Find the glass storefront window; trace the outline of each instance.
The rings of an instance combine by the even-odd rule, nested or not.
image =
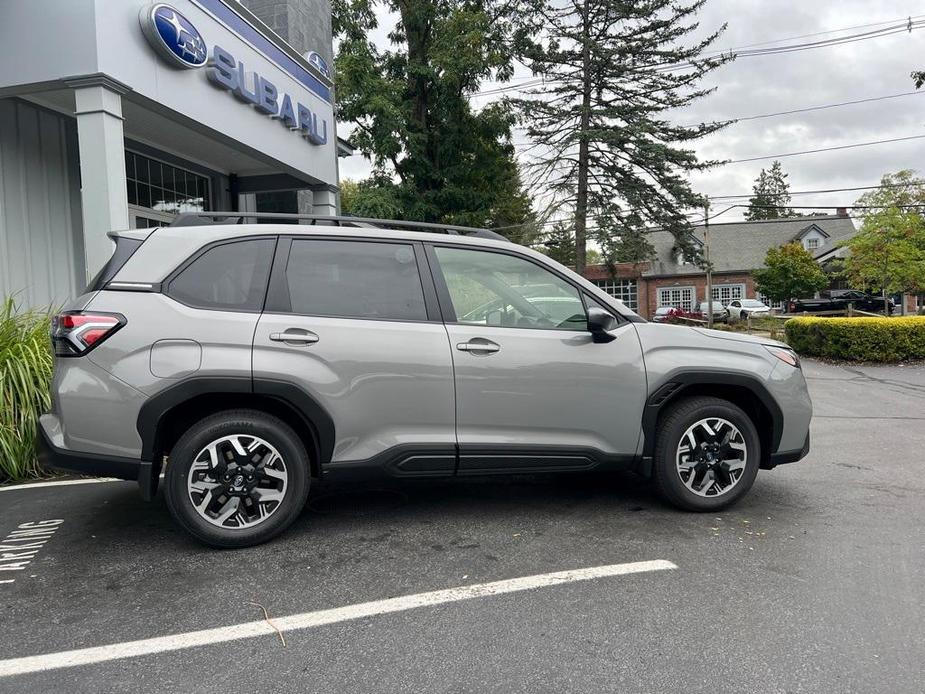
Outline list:
[[[128,203],[132,205],[150,209],[164,214],[175,215],[184,212],[204,211],[207,207],[209,199],[209,179],[204,176],[158,161],[130,151],[125,151]]]

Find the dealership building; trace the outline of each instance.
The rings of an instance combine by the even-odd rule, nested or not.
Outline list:
[[[208,209],[335,214],[338,208],[338,155],[350,154],[349,146],[337,139],[333,108],[331,11],[329,0],[176,0],[165,4],[138,0],[30,0],[0,3],[0,297],[15,293],[23,306],[54,305],[79,292],[110,255],[109,230],[164,225],[182,212]]]

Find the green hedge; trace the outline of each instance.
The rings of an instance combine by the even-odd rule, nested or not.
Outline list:
[[[925,317],[911,316],[907,317],[887,318],[860,317],[846,318],[802,317],[787,321],[785,328],[787,343],[801,355],[860,361],[891,362],[913,359],[925,359]]]
[[[8,298],[0,306],[0,482],[25,479],[42,475],[35,457],[35,436],[38,416],[50,407],[49,386],[53,363],[49,334],[49,314],[38,311],[20,311],[12,298]]]

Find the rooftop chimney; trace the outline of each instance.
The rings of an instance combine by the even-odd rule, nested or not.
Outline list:
[[[836,216],[841,217],[847,217],[848,215],[847,208],[843,207],[838,207],[836,210]]]

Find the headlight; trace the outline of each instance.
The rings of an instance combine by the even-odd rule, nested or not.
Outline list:
[[[765,345],[766,350],[771,354],[787,364],[796,368],[801,368],[799,359],[796,354],[792,350],[780,347]]]

